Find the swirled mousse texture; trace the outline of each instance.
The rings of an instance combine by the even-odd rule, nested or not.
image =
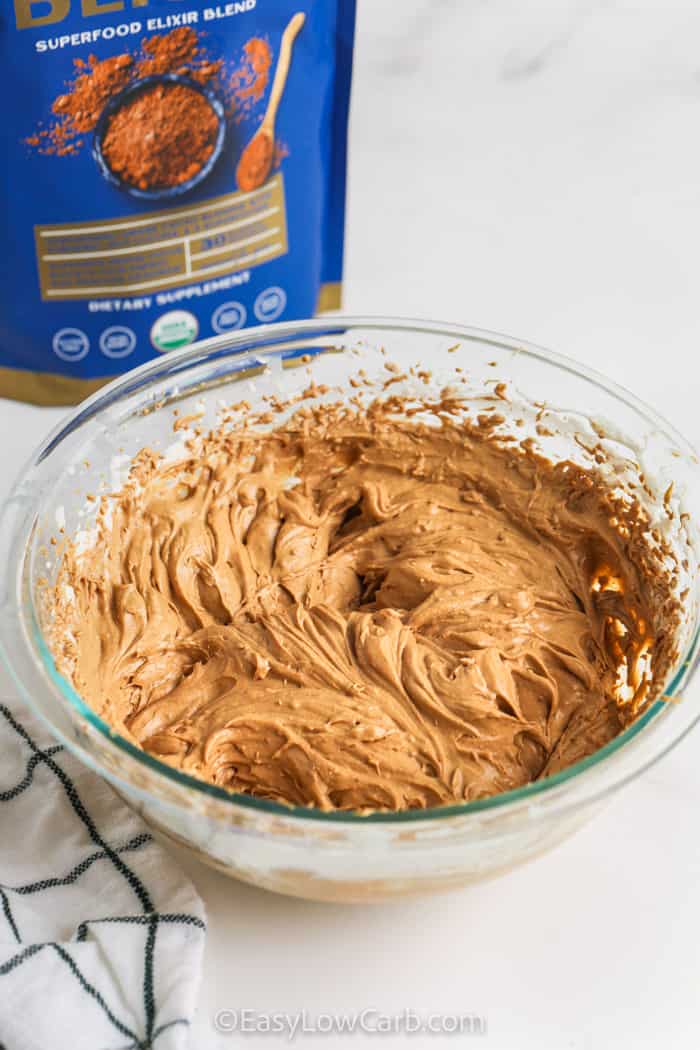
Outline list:
[[[143,450],[124,489],[103,504],[93,544],[68,546],[54,594],[54,651],[59,666],[90,705],[114,727],[155,757],[198,778],[256,797],[329,810],[406,810],[483,798],[552,774],[598,749],[616,736],[638,710],[650,685],[654,663],[663,664],[663,634],[658,623],[665,598],[661,581],[648,572],[634,524],[622,526],[613,501],[586,472],[569,464],[550,465],[530,451],[492,441],[489,425],[468,424],[446,403],[424,406],[414,418],[390,399],[362,410],[339,405],[302,409],[275,428],[228,427],[194,442],[190,456],[173,464]]]

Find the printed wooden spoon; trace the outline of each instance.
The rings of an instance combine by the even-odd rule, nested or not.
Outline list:
[[[278,61],[267,108],[260,127],[242,153],[236,171],[237,186],[243,191],[251,191],[261,186],[269,175],[273,162],[275,142],[275,123],[278,109],[284,90],[290,66],[293,44],[305,21],[305,14],[301,12],[294,15],[285,29],[282,36]]]

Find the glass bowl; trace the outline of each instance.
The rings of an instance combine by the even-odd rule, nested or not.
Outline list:
[[[357,318],[324,319],[263,327],[219,337],[161,357],[123,376],[82,403],[49,434],[22,471],[0,517],[0,557],[5,568],[0,591],[1,651],[24,700],[44,719],[55,736],[108,781],[155,830],[227,874],[282,893],[327,900],[365,900],[449,888],[492,876],[545,852],[591,818],[610,795],[655,762],[688,732],[700,715],[697,681],[693,681],[698,662],[700,465],[688,442],[648,407],[582,365],[509,337],[448,324]],[[517,413],[519,426],[552,458],[568,458],[608,474],[621,487],[644,471],[649,513],[685,566],[682,620],[675,628],[678,657],[663,691],[623,733],[597,753],[558,774],[493,798],[428,810],[364,815],[289,807],[245,796],[193,779],[156,760],[113,732],[80,698],[56,670],[43,632],[42,585],[54,579],[59,559],[50,540],[62,526],[68,536],[88,527],[96,506],[94,495],[120,484],[131,456],[145,445],[165,450],[174,444],[174,407],[181,418],[196,415],[198,426],[214,425],[221,407],[243,400],[262,408],[265,396],[292,397],[316,381],[319,401],[354,393],[348,381],[361,367],[369,377],[386,377],[390,362],[422,372],[421,395],[456,383],[477,410],[502,412],[506,431]],[[419,381],[409,376],[383,394],[411,393]],[[604,435],[606,464],[596,463],[588,449]],[[496,400],[494,387],[505,381],[509,400]]]

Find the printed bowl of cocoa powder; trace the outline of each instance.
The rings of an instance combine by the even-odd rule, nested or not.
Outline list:
[[[214,168],[221,154],[226,134],[225,112],[222,103],[210,89],[185,76],[177,74],[160,74],[137,79],[108,102],[96,126],[93,147],[93,156],[103,176],[110,182],[131,195],[143,199],[161,199],[182,195],[204,181]]]

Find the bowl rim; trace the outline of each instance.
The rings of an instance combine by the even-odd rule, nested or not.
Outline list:
[[[166,200],[182,196],[195,188],[207,178],[222,155],[226,138],[226,116],[224,106],[220,98],[210,86],[201,84],[186,74],[172,73],[156,73],[135,79],[110,98],[102,110],[94,129],[92,141],[92,155],[100,173],[107,182],[136,199],[147,201]],[[211,155],[198,171],[185,182],[169,186],[144,190],[130,183],[112,170],[103,153],[103,142],[111,117],[132,97],[156,84],[180,84],[202,95],[210,105],[217,119],[217,134]]]
[[[12,526],[7,509],[20,498],[25,476],[42,462],[63,439],[110,406],[152,382],[179,375],[218,356],[234,358],[237,372],[284,353],[283,343],[290,338],[337,335],[354,329],[424,334],[492,345],[537,359],[602,388],[663,431],[697,461],[693,446],[650,406],[598,372],[570,358],[520,339],[469,326],[416,319],[335,314],[304,321],[286,321],[244,329],[198,342],[156,358],[121,375],[80,403],[51,429],[25,465],[0,512],[0,536],[5,540]],[[621,734],[596,752],[553,775],[506,792],[460,804],[394,812],[324,811],[312,806],[292,806],[231,791],[184,773],[158,760],[117,733],[85,703],[58,670],[42,633],[31,597],[29,626],[40,658],[39,668],[70,706],[105,738],[106,742],[162,779],[228,805],[287,819],[317,821],[328,824],[406,824],[512,810],[520,803],[560,798],[562,788],[587,781],[582,775],[602,766],[647,728],[672,706],[659,698]],[[0,634],[0,653],[24,699],[48,725],[54,735],[102,774],[135,789],[128,777],[104,769],[95,756],[66,735],[39,709],[13,660],[12,646],[5,643],[4,620]],[[587,794],[593,799],[628,782],[676,745],[700,719],[700,710],[679,725],[653,754],[644,754],[632,769],[611,778],[608,784]],[[663,697],[675,698],[700,664],[700,624],[670,675]],[[17,551],[19,539],[22,544],[15,566],[9,565],[8,579],[24,571],[36,518],[41,512],[41,500],[35,500],[29,520],[16,527],[6,549]],[[20,587],[8,588],[9,615],[21,618]],[[143,792],[162,801],[173,801],[149,788]],[[36,654],[24,635],[23,639],[36,666]]]

